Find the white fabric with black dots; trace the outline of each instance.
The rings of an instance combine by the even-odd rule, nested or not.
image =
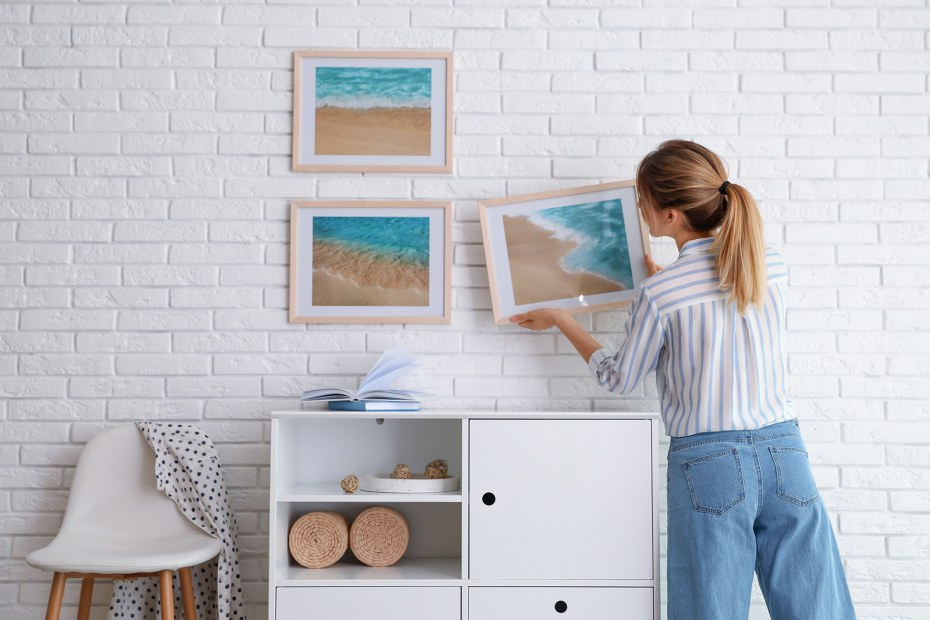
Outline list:
[[[185,516],[198,527],[223,543],[223,549],[218,557],[193,569],[192,574],[197,620],[245,620],[238,555],[237,524],[229,504],[226,487],[215,446],[207,435],[191,424],[155,422],[137,422],[137,426],[156,455],[155,474],[158,488],[174,501]],[[158,582],[155,576],[135,580],[115,581],[109,612],[109,620],[160,620],[161,616]],[[193,620],[184,616],[178,575],[175,571],[173,578],[176,619]]]

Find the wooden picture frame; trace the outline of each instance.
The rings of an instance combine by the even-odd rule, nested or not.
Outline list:
[[[382,51],[307,50],[294,52],[292,171],[448,173],[452,171],[453,151],[453,55],[451,51]]]
[[[640,282],[647,277],[643,254],[650,252],[648,230],[640,216],[634,182],[629,180],[479,201],[479,213],[488,271],[495,324],[507,324],[511,315],[543,307],[560,307],[573,313],[590,312],[625,306],[630,302]],[[610,245],[622,252],[615,256],[602,250]]]
[[[336,201],[316,200],[291,202],[289,288],[289,321],[296,323],[451,323],[452,202],[424,201]]]

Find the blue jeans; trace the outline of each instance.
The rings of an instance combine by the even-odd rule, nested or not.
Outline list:
[[[856,619],[831,523],[816,488],[797,420],[790,420],[749,431],[718,431],[671,438],[668,455],[668,550],[667,575],[669,620],[746,620],[755,571],[772,620],[839,620]]]

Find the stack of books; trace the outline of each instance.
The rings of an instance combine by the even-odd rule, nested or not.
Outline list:
[[[427,396],[422,392],[391,388],[392,383],[415,366],[418,360],[402,349],[394,349],[386,350],[361,382],[356,391],[339,388],[323,388],[307,390],[300,397],[301,402],[328,402],[329,410],[362,411],[416,411],[420,409],[418,397]]]

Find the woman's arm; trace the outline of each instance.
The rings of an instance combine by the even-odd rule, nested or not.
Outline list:
[[[631,303],[631,313],[624,326],[626,338],[618,351],[611,353],[581,327],[565,309],[543,308],[512,316],[510,321],[530,330],[541,331],[555,326],[565,335],[588,365],[600,384],[611,392],[630,393],[646,374],[655,368],[659,353],[664,343],[664,333],[656,306],[641,287]],[[647,256],[646,264],[649,275],[653,275],[661,269]]]
[[[587,363],[593,353],[603,346],[583,329],[575,320],[573,316],[563,309],[551,308],[543,308],[512,316],[510,321],[518,324],[522,327],[536,331],[548,329],[554,326],[558,328],[574,346],[577,351]]]
[[[572,315],[563,309],[549,308],[543,308],[512,316],[510,321],[530,330],[541,331],[556,326],[574,346],[577,351],[587,363],[594,352],[602,348],[601,344],[586,332],[575,320]],[[645,260],[648,277],[664,269],[655,263],[650,255],[646,253]]]

